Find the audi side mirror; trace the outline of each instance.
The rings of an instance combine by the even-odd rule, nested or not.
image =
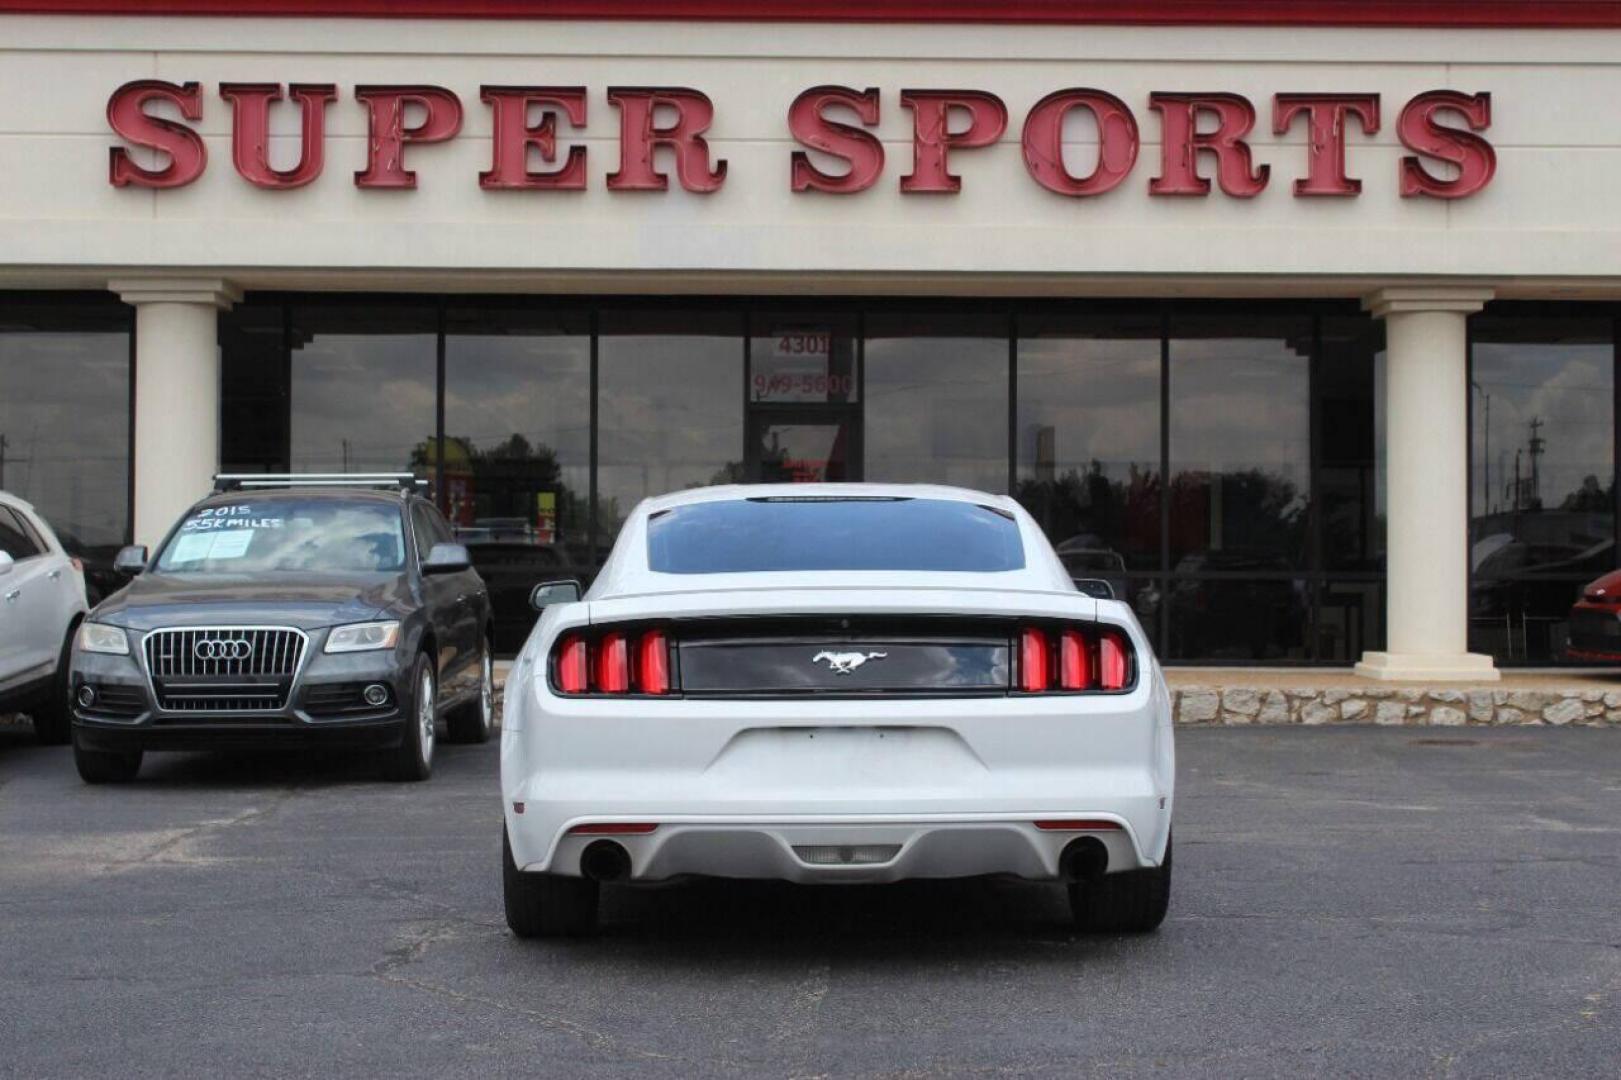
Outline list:
[[[468,550],[464,545],[453,543],[435,543],[421,566],[423,574],[448,574],[467,570],[471,568],[471,560]]]
[[[540,583],[535,586],[530,595],[530,605],[537,612],[543,611],[546,607],[558,604],[578,601],[582,594],[581,583],[573,578]]]
[[[115,558],[113,568],[116,573],[132,577],[141,574],[145,569],[148,559],[148,549],[143,545],[130,545],[120,549]]]
[[[1101,579],[1077,577],[1072,579],[1077,591],[1095,599],[1114,600],[1116,596],[1113,587],[1108,581]]]
[[[0,576],[11,573],[14,567],[14,560],[10,553],[0,549]]]

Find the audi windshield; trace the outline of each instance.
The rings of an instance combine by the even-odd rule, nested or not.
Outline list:
[[[649,569],[659,573],[690,574],[792,571],[907,571],[992,572],[1023,569],[1025,558],[1017,522],[1005,511],[969,502],[922,498],[864,497],[793,497],[789,496],[701,502],[679,506],[651,517],[648,526]]]
[[[346,502],[339,500],[250,500],[196,509],[182,522],[163,550],[156,567],[159,572],[196,574],[211,573],[246,574],[287,572],[302,573],[392,573],[404,568],[405,551],[401,514],[398,507],[376,502]]]

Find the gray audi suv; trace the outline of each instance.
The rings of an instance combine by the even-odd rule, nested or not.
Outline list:
[[[387,777],[417,781],[430,776],[440,719],[452,741],[483,742],[493,725],[492,618],[487,590],[442,515],[409,475],[220,477],[217,491],[188,510],[152,556],[143,546],[123,549],[116,565],[133,579],[90,612],[75,637],[69,679],[74,755],[80,775],[90,784],[133,780],[146,751],[308,746],[369,748],[379,753]]]

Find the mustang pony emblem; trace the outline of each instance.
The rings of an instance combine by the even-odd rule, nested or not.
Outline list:
[[[886,652],[838,652],[822,651],[813,656],[812,663],[827,662],[833,674],[840,675],[849,675],[869,660],[882,659],[888,657]]]

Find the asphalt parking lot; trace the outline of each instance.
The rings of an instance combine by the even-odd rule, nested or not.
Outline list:
[[[518,943],[501,920],[495,747],[445,747],[427,785],[382,784],[362,759],[153,756],[132,788],[81,786],[66,750],[36,748],[24,727],[0,728],[0,1073],[18,1076],[575,1075],[982,1076],[1025,1075],[1615,1075],[1621,1056],[1621,733],[1586,730],[1205,729],[1182,732],[1176,883],[1170,919],[1158,935],[1133,939],[1077,937],[1057,888],[983,882],[815,890],[713,883],[610,894],[603,934],[580,943]]]

